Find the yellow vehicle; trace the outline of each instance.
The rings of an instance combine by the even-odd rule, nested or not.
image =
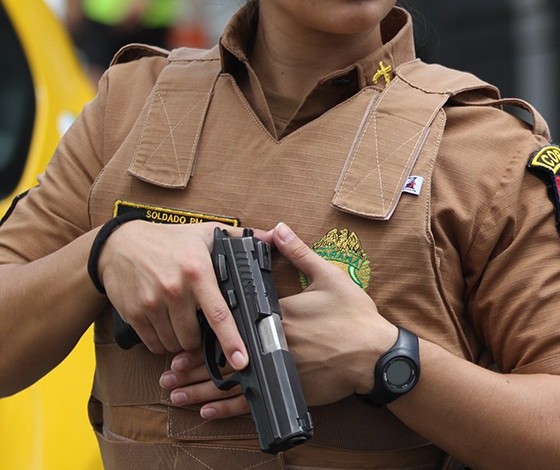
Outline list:
[[[42,0],[0,0],[0,55],[2,66],[0,74],[0,217],[7,211],[13,198],[36,184],[36,176],[43,171],[59,139],[86,102],[93,96],[93,90],[79,64],[69,38],[63,27]],[[0,400],[0,470],[93,470],[102,468],[96,441],[87,419],[87,399],[91,388],[94,364],[91,329],[86,334],[68,358],[56,369],[34,385],[14,396]]]

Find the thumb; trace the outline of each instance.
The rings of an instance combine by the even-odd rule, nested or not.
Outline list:
[[[321,270],[322,273],[325,269],[325,263],[329,264],[304,243],[285,223],[280,223],[273,229],[273,237],[274,243],[278,251],[296,268],[311,279]]]

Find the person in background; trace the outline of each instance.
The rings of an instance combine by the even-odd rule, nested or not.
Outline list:
[[[119,49],[128,44],[139,43],[162,47],[168,47],[169,34],[176,22],[181,16],[182,1],[178,0],[67,0],[67,9],[66,20],[77,47],[84,58],[91,80],[96,84],[109,65],[112,58]]]

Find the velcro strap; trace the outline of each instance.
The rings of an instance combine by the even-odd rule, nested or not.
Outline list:
[[[159,379],[164,371],[170,369],[171,355],[153,355],[142,343],[129,350],[123,350],[115,343],[108,344],[96,344],[96,375],[93,390],[93,396],[103,403],[110,406],[164,403],[170,403],[169,392],[163,389],[159,384]]]
[[[332,202],[334,206],[344,211],[373,219],[386,220],[391,217],[399,201],[407,179],[429,135],[432,123],[450,96],[446,94],[432,94],[413,87],[396,77],[377,100],[374,94],[371,104],[364,117],[337,188]]]
[[[152,354],[142,343],[129,350],[123,350],[115,344],[96,344],[96,375],[92,395],[104,405],[112,407],[155,405],[170,405],[169,392],[158,385],[161,374],[170,368],[172,355],[163,356]],[[248,439],[256,440],[257,436],[254,422],[249,415],[220,420],[207,420],[202,418],[197,407],[185,407],[167,406],[167,426],[163,429],[150,429],[152,434],[184,441],[194,441]]]
[[[97,433],[97,437],[105,470],[120,470],[124,469],[151,470],[158,468],[165,469],[213,469],[244,470],[252,469],[267,470],[285,470],[282,454],[275,456],[264,453],[259,450],[254,450],[231,447],[193,444],[157,444],[110,440]]]
[[[216,80],[220,72],[220,64],[218,60],[187,61],[177,60],[172,62],[162,70],[134,130],[138,138],[133,159],[127,172],[144,181],[164,187],[173,188],[186,188],[193,170],[200,136]],[[208,63],[216,63],[209,67]]]

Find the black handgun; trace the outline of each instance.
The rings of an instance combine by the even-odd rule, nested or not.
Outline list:
[[[214,245],[212,260],[222,294],[230,308],[249,355],[249,364],[244,370],[235,372],[227,378],[223,377],[219,367],[225,366],[225,359],[214,334],[201,311],[198,316],[201,327],[204,356],[209,373],[216,386],[224,391],[239,384],[249,404],[252,416],[255,423],[261,449],[265,452],[274,453],[290,449],[309,440],[313,434],[313,423],[307,408],[293,358],[288,349],[281,321],[280,306],[272,277],[270,245],[254,237],[251,229],[245,229],[242,237],[230,237],[227,231],[216,228],[214,232]],[[118,344],[127,349],[141,340],[133,329],[114,312],[115,337]]]

